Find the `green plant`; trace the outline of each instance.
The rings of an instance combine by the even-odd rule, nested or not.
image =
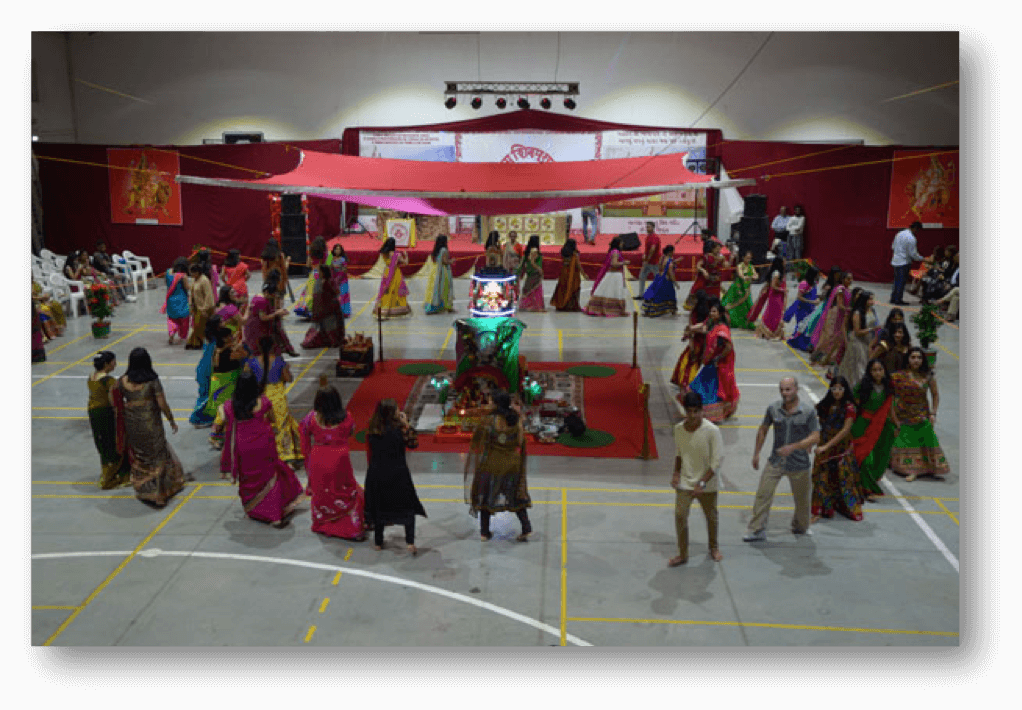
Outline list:
[[[89,311],[97,323],[102,323],[107,318],[111,317],[113,312],[110,306],[110,296],[108,287],[102,284],[91,284],[86,287],[86,294]]]
[[[912,316],[912,321],[916,327],[917,336],[923,349],[928,349],[930,345],[938,339],[937,330],[942,324],[941,320],[937,315],[937,306],[933,304],[925,304],[921,306],[920,311]]]

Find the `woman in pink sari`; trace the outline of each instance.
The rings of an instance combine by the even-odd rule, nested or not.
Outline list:
[[[319,390],[315,396],[313,409],[300,423],[302,453],[305,458],[308,475],[307,493],[311,496],[312,532],[355,541],[365,540],[365,511],[364,492],[355,479],[351,463],[348,441],[354,430],[354,421],[345,409],[340,395],[334,387],[329,385],[327,377],[321,376]]]
[[[409,290],[404,280],[400,267],[409,263],[406,253],[396,251],[396,241],[392,238],[388,238],[380,249],[380,253],[383,259],[388,262],[388,270],[381,282],[373,315],[381,315],[386,318],[408,315],[412,313],[407,301]]]
[[[813,364],[828,366],[836,360],[846,341],[846,331],[845,326],[851,303],[851,286],[853,279],[851,272],[843,272],[838,284],[831,291],[827,305],[812,336],[814,348],[811,360]]]
[[[231,400],[222,404],[216,425],[224,427],[225,444],[221,456],[221,473],[231,473],[232,480],[239,483],[239,493],[246,514],[253,519],[274,524],[279,527],[285,526],[302,499],[302,484],[291,468],[279,458],[272,424],[273,420],[272,404],[268,398],[259,394],[259,381],[253,373],[245,372],[240,376]]]
[[[748,318],[749,322],[755,322],[762,311],[762,320],[756,324],[756,334],[759,338],[784,340],[783,314],[785,310],[786,298],[786,286],[784,278],[785,266],[783,257],[776,257],[772,263],[769,272],[768,282],[761,291],[758,300]]]
[[[688,388],[700,394],[703,401],[703,412],[705,417],[715,424],[723,421],[735,414],[740,398],[740,394],[735,377],[735,355],[726,310],[718,299],[714,299],[711,303],[706,325],[709,329],[703,355],[703,366]]]

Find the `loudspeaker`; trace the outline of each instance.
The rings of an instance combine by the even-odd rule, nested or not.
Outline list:
[[[765,216],[759,217],[746,217],[741,218],[739,225],[739,251],[741,255],[746,251],[752,251],[754,263],[763,263],[769,246],[769,225]]]
[[[282,214],[280,218],[281,239],[296,238],[301,238],[304,242],[306,235],[306,216],[303,214]]]
[[[573,437],[580,437],[586,432],[586,426],[579,413],[573,411],[566,415],[564,419],[564,429]]]
[[[282,234],[281,243],[282,250],[285,256],[290,258],[292,264],[288,271],[290,275],[307,275],[309,270],[306,266],[300,266],[308,262],[306,243],[304,234],[300,237],[287,237]],[[282,233],[283,233],[283,218],[282,216]]]
[[[302,202],[302,194],[284,193],[281,196],[281,215],[297,215],[303,213]]]
[[[619,234],[621,241],[621,251],[630,251],[639,249],[642,246],[639,238],[638,233],[632,232],[632,233]]]
[[[767,217],[767,199],[765,195],[761,194],[752,194],[744,197],[744,216],[749,217]]]

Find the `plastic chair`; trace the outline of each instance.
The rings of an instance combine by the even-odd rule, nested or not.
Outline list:
[[[149,258],[144,256],[138,256],[127,250],[122,251],[123,256],[129,263],[136,262],[132,265],[132,269],[136,268],[135,264],[140,268],[144,278],[155,277],[155,273],[152,266]]]
[[[139,262],[135,262],[140,268],[133,268],[132,263],[127,261],[124,257],[113,253],[111,256],[112,267],[124,275],[127,280],[131,282],[133,288],[134,294],[138,294],[139,290],[137,282],[141,282],[144,290],[146,282],[143,270]]]
[[[61,295],[57,295],[63,291],[67,292],[66,300],[69,304],[71,316],[77,318],[78,314],[77,303],[80,302],[85,308],[87,314],[88,310],[85,299],[84,284],[80,281],[75,281],[67,279],[60,274],[55,273],[50,275],[50,282],[54,288],[54,298],[58,298],[62,301],[66,299]]]

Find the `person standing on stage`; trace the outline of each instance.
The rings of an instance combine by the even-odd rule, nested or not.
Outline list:
[[[788,249],[787,248],[788,259],[792,261],[799,260],[802,254],[804,238],[804,232],[806,219],[801,205],[795,205],[794,209],[794,213],[788,220],[786,228],[787,229]]]
[[[686,563],[688,558],[688,516],[693,499],[698,500],[706,518],[710,555],[716,562],[722,559],[717,540],[718,524],[717,500],[718,494],[717,472],[720,468],[723,455],[723,441],[718,427],[703,417],[702,399],[697,392],[686,392],[683,402],[685,419],[674,427],[676,454],[671,484],[676,492],[675,521],[679,554],[668,562],[668,567],[675,567]]]
[[[659,237],[655,232],[656,224],[651,221],[646,221],[646,237],[644,247],[643,259],[639,277],[639,295],[634,297],[634,300],[642,300],[645,289],[645,284],[647,275],[651,274],[655,277],[659,272],[659,266],[661,246],[661,241]]]
[[[770,405],[758,430],[752,463],[753,470],[758,470],[760,453],[770,427],[774,428],[773,450],[760,480],[747,533],[742,539],[747,542],[766,541],[765,529],[776,487],[782,476],[788,477],[792,492],[795,511],[791,526],[792,532],[797,535],[808,533],[810,523],[810,506],[812,493],[811,468],[809,451],[820,441],[820,426],[815,408],[799,401],[797,379],[789,376],[778,383],[782,400]]]
[[[917,248],[917,238],[922,230],[922,223],[916,220],[906,229],[899,231],[896,235],[892,244],[893,255],[890,263],[894,269],[894,283],[892,289],[890,304],[895,305],[907,305],[903,299],[903,295],[910,267],[913,261],[925,261],[929,260],[920,255]]]
[[[582,221],[582,236],[586,244],[595,245],[598,232],[598,205],[594,205],[587,207],[583,207],[581,211]],[[591,236],[587,228],[590,224],[592,228]]]

